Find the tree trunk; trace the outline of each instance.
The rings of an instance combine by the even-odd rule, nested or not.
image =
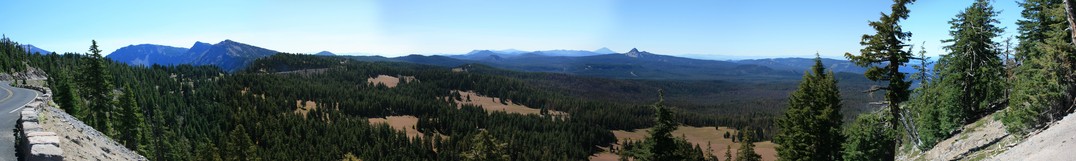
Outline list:
[[[1071,38],[1073,43],[1076,43],[1076,21],[1074,17],[1073,8],[1073,4],[1072,0],[1064,0],[1064,5],[1066,12],[1066,17],[1068,22],[1070,26],[1070,32],[1072,32]]]

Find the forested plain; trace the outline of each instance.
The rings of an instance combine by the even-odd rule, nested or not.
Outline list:
[[[4,38],[2,45],[3,67],[7,72],[12,73],[34,69],[49,73],[48,85],[56,94],[55,101],[60,108],[152,160],[336,160],[348,156],[370,160],[462,160],[475,158],[475,150],[491,141],[503,146],[485,152],[497,152],[512,160],[582,160],[617,141],[609,130],[631,130],[651,127],[655,124],[653,102],[617,102],[599,99],[583,98],[570,94],[566,87],[537,83],[519,77],[541,77],[541,73],[515,73],[511,76],[481,72],[481,66],[469,65],[472,72],[453,72],[450,68],[394,62],[365,62],[344,58],[282,53],[253,62],[245,70],[229,73],[212,66],[130,66],[103,58],[94,41],[86,54],[27,53],[15,42]],[[762,112],[744,116],[738,111],[725,113],[672,112],[676,121],[695,126],[712,126],[772,128],[771,114]],[[454,91],[470,91],[535,108],[567,112],[567,118],[542,114],[530,115],[500,112],[488,112],[475,105],[456,105],[456,100],[468,99]],[[424,134],[419,137],[409,137],[403,132],[383,124],[370,124],[366,118],[408,115],[419,118],[415,128]],[[368,78],[380,76],[413,76],[417,80],[406,80],[394,87],[366,82]],[[296,101],[314,101],[320,107],[304,115],[296,113]],[[759,130],[750,134],[755,138],[766,138],[769,134]],[[597,78],[597,82],[617,82]],[[698,155],[700,149],[687,149]]]

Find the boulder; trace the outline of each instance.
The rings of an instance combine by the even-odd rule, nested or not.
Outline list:
[[[63,157],[63,150],[59,147],[55,145],[47,144],[40,145],[33,145],[26,159],[26,160],[41,161],[60,161],[64,160]]]
[[[52,135],[54,136],[29,136],[28,138],[30,146],[31,145],[35,145],[33,146],[40,145],[54,145],[58,147],[60,143],[60,137],[58,136]]]
[[[28,122],[23,122],[19,124],[22,132],[25,133],[39,131],[43,131],[43,128],[35,121],[29,122],[31,121],[26,121]]]

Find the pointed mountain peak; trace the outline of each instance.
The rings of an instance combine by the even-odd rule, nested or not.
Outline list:
[[[639,51],[638,49],[634,48],[633,48],[628,52],[624,53],[624,55],[631,57],[637,58],[650,53],[643,51]]]
[[[596,50],[592,51],[592,52],[600,54],[607,54],[618,53],[606,47],[601,47],[603,48],[600,48]]]
[[[327,51],[323,51],[316,53],[313,55],[326,56],[335,56],[335,54],[331,52]]]
[[[489,50],[472,50],[472,51],[468,53],[468,55],[483,54],[496,54],[496,52]]]

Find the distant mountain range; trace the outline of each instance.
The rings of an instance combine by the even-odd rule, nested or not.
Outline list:
[[[788,58],[754,59],[732,61],[706,60],[656,54],[635,49],[620,54],[607,48],[601,48],[593,51],[579,50],[562,50],[524,51],[511,49],[503,50],[476,50],[460,55],[412,55],[397,57],[369,56],[344,56],[355,60],[406,62],[447,67],[456,67],[467,64],[482,64],[504,69],[533,72],[547,72],[620,79],[669,79],[692,80],[735,79],[799,78],[813,63],[813,58]],[[107,56],[107,58],[132,65],[150,65],[154,64],[167,65],[189,64],[194,65],[215,65],[226,71],[238,71],[255,59],[270,56],[279,52],[272,50],[228,40],[213,44],[197,42],[189,48],[184,48],[150,44],[132,45],[118,49]],[[822,59],[829,70],[840,73],[863,73],[865,69],[844,60]],[[313,54],[324,56],[337,56],[327,50]]]
[[[623,53],[600,54],[593,51],[573,51],[589,53],[582,56],[562,56],[551,54],[547,51],[541,51],[518,53],[506,53],[489,50],[476,50],[464,55],[435,55],[429,56],[413,55],[391,58],[379,56],[347,56],[354,59],[365,61],[386,61],[405,62],[450,67],[455,67],[467,64],[482,64],[505,69],[534,72],[549,72],[598,77],[624,79],[671,79],[694,80],[731,79],[799,78],[803,72],[813,65],[813,59],[807,58],[787,58],[732,61],[704,60],[656,54],[636,49]],[[866,70],[847,61],[832,59],[822,59],[827,68],[839,73],[861,73]]]
[[[20,45],[23,49],[27,51],[27,53],[47,54],[51,53],[51,52],[37,47],[30,44],[26,44],[24,45]]]
[[[197,42],[190,48],[183,48],[151,44],[131,45],[118,49],[107,56],[106,57],[115,61],[126,63],[130,65],[150,65],[154,64],[167,65],[189,64],[194,65],[213,65],[227,71],[235,71],[240,69],[255,59],[270,56],[279,52],[267,49],[237,42],[230,40],[225,40],[216,44]]]

